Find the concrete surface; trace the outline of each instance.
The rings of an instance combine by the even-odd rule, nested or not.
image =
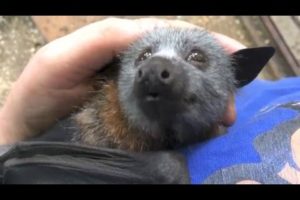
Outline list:
[[[30,58],[45,42],[38,30],[36,28],[30,17],[26,17],[0,16],[0,107],[6,95],[11,87],[13,82],[17,79],[19,75]]]

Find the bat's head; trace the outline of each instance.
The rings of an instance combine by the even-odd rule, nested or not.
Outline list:
[[[243,50],[232,55],[227,54],[217,41],[206,31],[196,28],[157,28],[145,34],[131,45],[121,56],[121,69],[118,81],[119,98],[122,110],[130,125],[140,130],[144,134],[151,134],[171,147],[174,147],[198,141],[199,139],[204,138],[219,125],[231,125],[234,121],[235,117],[234,109],[228,109],[233,107],[233,95],[236,88],[245,85],[253,80],[271,56],[270,49],[251,49]],[[236,68],[245,68],[239,63],[255,65],[248,67],[252,73],[244,73]],[[261,52],[264,56],[258,56]],[[249,63],[249,59],[255,61]],[[248,53],[252,58],[247,57]]]

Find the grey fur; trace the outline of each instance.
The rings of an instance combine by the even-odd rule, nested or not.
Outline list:
[[[117,77],[119,101],[122,111],[130,126],[139,131],[142,137],[148,138],[149,135],[164,141],[163,143],[167,145],[170,134],[175,142],[171,147],[177,147],[199,141],[206,136],[211,129],[220,119],[226,110],[227,103],[230,93],[235,92],[235,81],[233,69],[231,66],[231,58],[211,35],[202,29],[194,28],[162,28],[158,27],[153,30],[145,34],[130,45],[120,56],[121,59],[120,70]],[[172,118],[166,120],[171,123],[162,125],[159,120],[149,119],[138,106],[137,99],[133,91],[135,78],[140,65],[135,62],[141,53],[146,47],[151,47],[152,51],[152,56],[158,56],[167,58],[176,63],[181,65],[186,76],[184,93],[178,97],[178,101],[183,109],[180,113],[173,113]],[[205,69],[200,69],[188,62],[185,59],[191,51],[196,48],[201,50],[208,59],[208,63]],[[98,138],[103,138],[106,140],[105,136],[101,137],[100,135],[105,133],[98,132],[93,134],[100,134]],[[95,103],[86,105],[87,108]],[[88,132],[95,132],[95,129]],[[104,145],[99,140],[98,143]]]

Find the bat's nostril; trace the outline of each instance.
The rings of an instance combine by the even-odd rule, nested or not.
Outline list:
[[[165,79],[169,78],[170,74],[168,71],[164,70],[163,70],[161,74],[161,76],[164,80]]]

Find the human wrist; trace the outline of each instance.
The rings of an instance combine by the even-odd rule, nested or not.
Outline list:
[[[17,136],[19,131],[16,130],[16,127],[18,126],[12,125],[15,123],[8,119],[8,118],[5,114],[4,108],[3,107],[1,111],[0,109],[0,145],[4,145],[13,143],[17,140]]]
[[[26,122],[21,115],[16,113],[16,109],[9,104],[10,103],[6,101],[6,102],[0,111],[0,145],[11,144],[25,139],[26,138],[30,137],[31,133],[32,135],[32,131],[26,124]]]

